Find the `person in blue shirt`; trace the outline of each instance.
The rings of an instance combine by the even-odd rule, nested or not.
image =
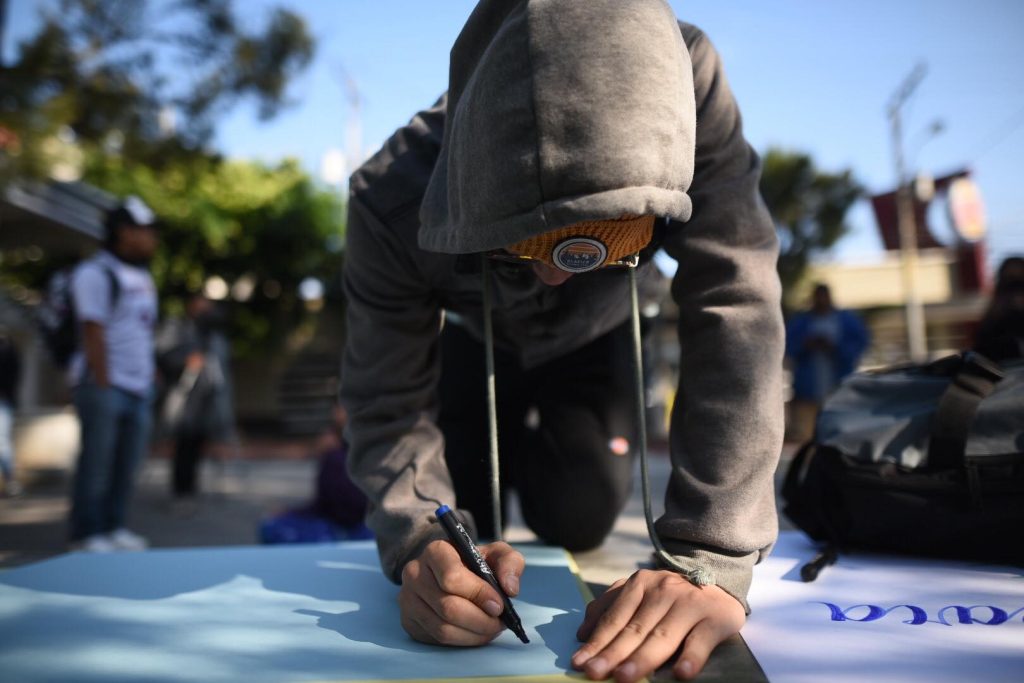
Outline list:
[[[812,419],[822,403],[846,376],[853,372],[870,341],[870,334],[858,316],[850,311],[834,308],[829,286],[818,283],[813,290],[811,309],[790,319],[786,331],[786,355],[793,364],[793,396],[795,415],[811,415],[794,421],[797,427],[807,419]]]

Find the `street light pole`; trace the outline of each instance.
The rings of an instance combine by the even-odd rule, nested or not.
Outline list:
[[[0,0],[0,68],[5,67],[4,52],[4,35],[6,27],[7,11],[7,0]]]
[[[892,97],[888,110],[891,126],[897,184],[897,209],[901,258],[901,270],[905,301],[905,311],[909,352],[912,362],[922,362],[927,356],[926,328],[923,306],[916,278],[918,259],[917,232],[911,184],[906,175],[902,136],[901,108],[922,80],[926,72],[925,64],[918,64],[906,78]]]

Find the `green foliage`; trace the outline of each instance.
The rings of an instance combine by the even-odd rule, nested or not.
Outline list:
[[[265,350],[279,346],[290,332],[306,319],[309,313],[297,296],[298,284],[308,276],[329,284],[339,272],[341,256],[336,246],[342,242],[344,210],[340,195],[317,187],[295,161],[287,161],[273,168],[253,162],[200,159],[170,163],[159,169],[143,165],[127,165],[117,158],[97,156],[87,164],[85,180],[121,195],[137,194],[161,216],[161,247],[152,265],[153,275],[168,305],[187,293],[200,290],[210,276],[220,277],[228,284],[254,288],[249,300],[234,307],[236,351],[244,355],[258,349]]]
[[[848,170],[835,174],[818,171],[809,155],[770,149],[763,157],[763,168],[760,190],[778,231],[781,247],[778,268],[785,295],[799,282],[813,256],[832,248],[850,229],[845,221],[847,212],[864,191]]]
[[[19,45],[18,59],[0,72],[0,127],[15,132],[19,141],[0,155],[0,175],[44,177],[49,174],[62,146],[53,142],[60,132],[86,151],[98,150],[157,166],[182,157],[204,156],[218,117],[244,97],[257,101],[260,118],[271,118],[285,104],[286,83],[303,70],[312,58],[314,44],[301,17],[283,9],[275,10],[263,28],[249,33],[237,24],[230,0],[62,0],[41,6],[42,25],[36,34]]]
[[[309,328],[312,314],[296,295],[299,282],[311,276],[331,285],[340,267],[344,207],[339,195],[322,189],[292,160],[273,166],[224,160],[209,147],[218,118],[244,98],[255,101],[260,119],[272,118],[287,102],[287,84],[310,63],[315,45],[301,17],[277,8],[254,30],[248,16],[244,28],[233,10],[249,6],[227,0],[52,0],[41,4],[41,26],[37,33],[20,44],[16,60],[0,71],[0,185],[13,179],[77,177],[117,196],[140,195],[162,219],[161,244],[152,266],[165,310],[175,312],[181,295],[198,290],[213,275],[232,285],[252,284],[252,294],[232,312],[236,353],[273,350],[297,330]],[[48,256],[30,258],[21,253],[4,261],[3,285],[37,289],[60,263]]]

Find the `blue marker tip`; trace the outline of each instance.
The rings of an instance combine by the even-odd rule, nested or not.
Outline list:
[[[435,516],[438,518],[447,513],[451,511],[448,505],[441,505],[435,512]]]

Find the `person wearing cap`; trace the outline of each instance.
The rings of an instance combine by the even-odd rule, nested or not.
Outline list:
[[[81,427],[81,447],[74,477],[69,523],[71,548],[91,552],[143,549],[147,546],[146,540],[125,527],[126,508],[132,491],[136,469],[146,450],[151,420],[150,412],[154,375],[154,329],[158,313],[156,290],[148,266],[157,245],[154,214],[139,198],[130,197],[106,215],[104,247],[74,270],[71,286],[72,301],[79,328],[79,348],[71,358],[68,374]]]
[[[679,307],[680,381],[670,432],[671,477],[652,540],[660,565],[619,580],[587,609],[571,664],[591,678],[641,679],[683,647],[672,668],[682,679],[696,676],[716,644],[736,633],[744,622],[752,566],[768,554],[778,531],[772,479],[783,439],[783,338],[775,229],[758,194],[760,162],[743,137],[739,113],[713,46],[697,27],[678,22],[665,0],[483,0],[475,9],[452,49],[449,92],[395,133],[351,178],[344,284],[349,308],[340,395],[349,413],[350,472],[369,498],[368,524],[376,534],[383,570],[398,584],[401,625],[418,641],[471,647],[489,642],[502,630],[499,596],[466,568],[433,519],[434,508],[449,503],[480,539],[500,538],[500,509],[491,493],[489,412],[495,406],[501,487],[516,490],[525,522],[542,541],[579,551],[600,545],[629,497],[633,453],[642,450],[634,393],[637,294],[656,276],[651,256],[659,246],[679,262],[671,293]],[[514,597],[524,568],[523,556],[501,541],[481,546],[500,583]]]

